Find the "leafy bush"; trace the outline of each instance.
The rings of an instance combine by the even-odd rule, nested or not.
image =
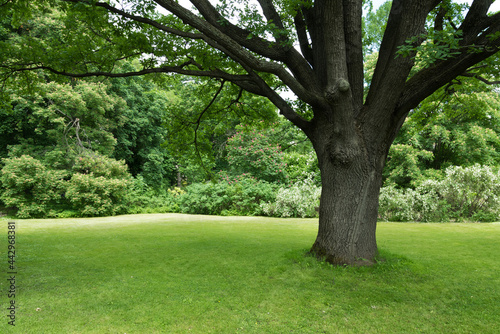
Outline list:
[[[432,152],[416,148],[412,145],[408,144],[395,144],[390,147],[388,158],[384,170],[385,184],[394,184],[403,187],[413,187],[419,184],[425,177],[425,163],[432,159],[433,155]]]
[[[446,221],[450,219],[482,221],[493,221],[498,219],[500,215],[500,173],[495,173],[491,167],[475,165],[471,167],[452,166],[445,170],[445,176],[443,180],[427,180],[414,190],[410,189],[396,189],[393,185],[381,189],[379,204],[379,217],[384,220],[403,221]]]
[[[422,187],[432,187],[436,190],[440,197],[446,201],[451,207],[450,216],[458,219],[460,218],[485,217],[498,219],[500,215],[500,172],[494,172],[492,168],[488,166],[475,165],[470,167],[451,166],[445,170],[446,177],[440,182],[427,181]]]
[[[6,206],[17,210],[17,216],[21,218],[111,215],[121,212],[126,208],[126,197],[130,184],[130,176],[124,163],[100,155],[89,155],[78,157],[74,164],[72,172],[65,170],[53,170],[44,165],[41,161],[27,155],[19,157],[4,159],[5,166],[1,171],[0,180],[4,189],[0,197]]]
[[[288,187],[283,187],[278,190],[275,201],[261,204],[261,207],[264,213],[269,216],[284,217],[299,217],[303,218],[308,217],[317,217],[318,213],[319,201],[321,193],[321,188],[315,185],[311,178],[306,179]]]
[[[72,205],[74,209],[80,212],[82,216],[90,216],[113,215],[123,211],[126,207],[124,201],[129,183],[129,181],[125,179],[106,178],[102,176],[97,177],[91,174],[85,174],[76,173],[72,177],[68,185],[66,196]]]
[[[84,216],[90,216],[113,215],[123,211],[126,207],[126,203],[127,193],[131,184],[131,178],[124,161],[118,161],[104,156],[96,155],[87,155],[78,158],[73,168],[75,172],[69,180],[66,193],[66,197],[72,205],[73,209],[78,211]]]
[[[296,152],[291,151],[284,154],[284,160],[286,164],[286,169],[289,183],[295,183],[303,180],[311,177],[315,185],[320,186],[321,184],[321,177],[316,154],[313,151],[303,154]]]
[[[127,165],[122,161],[118,161],[114,159],[101,155],[94,153],[90,153],[77,157],[72,168],[74,173],[87,174],[91,174],[95,177],[101,177],[118,179],[125,178],[129,178],[130,176],[127,169]]]
[[[427,191],[421,188],[414,189],[398,189],[393,186],[388,186],[381,189],[379,200],[379,218],[385,221],[444,221],[448,219],[448,208],[445,202],[440,200],[436,192],[432,190]]]
[[[222,210],[229,206],[229,200],[225,189],[228,185],[224,184],[204,183],[195,183],[186,187],[186,193],[180,196],[177,201],[179,205],[180,210],[182,213],[201,214],[215,215],[220,214]]]
[[[54,208],[61,204],[65,188],[64,179],[66,173],[63,171],[57,171],[46,168],[39,160],[27,155],[20,156],[22,157],[3,159],[4,166],[1,171],[0,180],[4,189],[0,197],[6,206],[17,209],[17,216],[21,218],[39,217],[46,216],[54,216]]]
[[[229,195],[232,201],[231,209],[222,214],[253,215],[260,215],[263,213],[260,206],[261,202],[269,201],[275,199],[276,185],[263,181],[258,181],[245,177],[240,177],[235,179],[235,180],[228,189],[229,191]]]
[[[259,181],[243,176],[230,181],[225,180],[217,183],[210,182],[208,183],[195,183],[185,188],[185,193],[178,196],[176,200],[181,212],[185,213],[217,215],[257,215],[262,214],[260,203],[274,199],[276,186],[264,181]]]
[[[182,189],[176,188],[166,191],[158,190],[158,187],[153,188],[148,185],[142,175],[139,175],[132,179],[132,183],[127,194],[127,205],[128,203],[127,213],[133,214],[142,213],[155,213],[174,212],[178,212],[178,206],[175,202],[173,198],[184,192]]]

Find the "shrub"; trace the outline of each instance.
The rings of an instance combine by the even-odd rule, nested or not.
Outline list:
[[[385,182],[395,184],[401,187],[415,187],[424,179],[425,163],[433,158],[433,153],[413,146],[412,144],[395,144],[390,147],[390,149],[384,173]]]
[[[410,201],[414,199],[403,189],[397,189],[392,185],[381,188],[379,198],[379,211],[378,209],[379,218],[384,221],[409,221],[413,220],[413,206]]]
[[[194,183],[185,188],[186,193],[178,196],[177,200],[181,213],[200,214],[217,215],[228,206],[228,198],[225,189],[228,186],[224,184],[204,183]]]
[[[172,199],[172,194],[168,191],[164,191],[159,187],[152,188],[146,183],[143,175],[139,175],[131,180],[131,184],[127,192],[126,199],[127,207],[127,213],[133,214],[142,213],[177,212],[176,208]]]
[[[230,181],[224,180],[220,182],[196,183],[185,188],[186,192],[175,197],[177,203],[180,211],[184,213],[217,215],[258,215],[262,213],[260,206],[261,202],[273,200],[276,186],[270,183],[263,181],[258,181],[244,176],[240,176]]]
[[[129,180],[123,179],[106,178],[102,176],[97,177],[91,173],[87,174],[75,173],[69,182],[67,187],[66,196],[72,205],[74,209],[81,213],[82,216],[91,216],[114,215],[118,213],[123,212],[126,207],[125,202],[125,198],[129,184]]]
[[[4,189],[0,197],[7,207],[15,208],[17,211],[17,217],[24,218],[50,216],[54,215],[53,209],[62,202],[62,196],[65,190],[64,183],[64,176],[67,174],[63,171],[56,171],[48,169],[38,160],[28,155],[22,155],[21,157],[5,159],[3,160],[4,166],[1,171],[0,180]]]
[[[405,221],[446,221],[450,219],[482,221],[493,221],[498,220],[500,213],[500,173],[495,173],[491,167],[475,165],[471,167],[461,167],[453,166],[446,169],[444,179],[440,180],[430,179],[423,181],[421,185],[414,190],[410,189],[397,189],[393,186],[382,187],[379,201],[379,216],[382,220]]]
[[[271,183],[263,181],[258,181],[243,176],[235,179],[228,188],[229,193],[228,194],[232,201],[231,209],[226,212],[221,213],[225,215],[231,214],[244,215],[260,215],[264,213],[259,205],[263,202],[274,200],[277,186]]]
[[[422,186],[428,187],[432,187],[436,190],[440,197],[450,205],[451,209],[450,213],[453,218],[474,218],[482,220],[486,217],[489,221],[498,219],[500,212],[500,172],[494,172],[492,167],[476,165],[469,167],[452,166],[445,170],[446,177],[441,182],[435,182],[429,181]]]
[[[311,178],[306,179],[288,187],[283,187],[278,190],[275,201],[261,204],[261,208],[266,215],[280,217],[299,217],[303,218],[308,217],[317,217],[318,213],[316,209],[319,207],[319,200],[321,193],[321,188],[316,186]]]
[[[87,174],[92,173],[94,177],[101,177],[117,179],[126,178],[130,178],[127,165],[122,161],[118,161],[114,159],[95,153],[89,153],[84,155],[77,157],[73,166],[72,169],[74,173]]]
[[[73,209],[79,212],[84,216],[91,216],[112,215],[125,211],[127,195],[131,185],[131,178],[124,161],[117,161],[107,157],[96,155],[88,155],[77,158],[76,162],[73,168],[75,172],[68,182],[66,197],[72,205]]]
[[[77,158],[73,167],[73,174],[65,170],[52,170],[36,159],[27,155],[15,158],[4,159],[5,165],[1,172],[0,180],[4,189],[0,197],[6,206],[17,210],[17,216],[21,218],[40,217],[64,217],[110,215],[123,212],[126,206],[126,197],[130,184],[130,176],[124,163],[106,157],[95,155],[82,156]]]
[[[381,189],[379,200],[379,218],[385,221],[442,221],[448,219],[448,208],[445,202],[440,200],[436,192],[431,189],[427,190],[422,188],[412,189],[398,189],[393,186],[388,186]]]

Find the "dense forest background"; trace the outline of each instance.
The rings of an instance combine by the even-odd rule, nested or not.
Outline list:
[[[264,99],[252,96],[220,80],[160,75],[120,78],[71,79],[34,71],[25,73],[34,84],[23,91],[11,84],[3,86],[0,112],[0,211],[20,218],[94,216],[146,212],[175,212],[228,215],[262,215],[286,217],[316,217],[320,199],[320,175],[312,146],[302,133],[279,115],[273,106]],[[498,72],[498,57],[491,59],[488,79],[473,77],[455,81],[442,88],[411,112],[389,153],[384,174],[385,180],[380,199],[380,219],[405,221],[498,220],[500,213],[500,93],[494,77]],[[49,34],[57,34],[58,12],[54,11],[34,18],[29,25],[15,29],[8,20],[0,22],[0,41],[41,43]],[[366,15],[364,43],[376,50],[389,8],[387,4]],[[365,55],[365,80],[369,83],[377,57],[376,51]],[[124,59],[119,66],[128,71],[140,68],[138,61]]]

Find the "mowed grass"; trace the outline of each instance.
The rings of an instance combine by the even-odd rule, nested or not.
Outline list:
[[[500,320],[500,224],[435,224],[379,223],[377,240],[384,260],[369,268],[333,267],[304,255],[315,239],[317,220],[195,216],[171,214],[153,214],[88,219],[16,220],[17,273],[16,278],[16,327],[7,326],[7,256],[1,266],[1,333],[255,333],[498,333]],[[0,253],[7,254],[7,220],[1,220]]]

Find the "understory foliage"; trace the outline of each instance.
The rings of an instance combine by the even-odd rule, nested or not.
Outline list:
[[[187,186],[184,193],[173,199],[178,204],[179,212],[197,214],[222,215],[263,215],[263,211],[260,206],[261,203],[275,200],[277,185],[263,180],[256,180],[252,178],[241,176],[231,181],[225,180],[218,182],[197,183]]]
[[[483,221],[497,221],[500,217],[500,172],[486,166],[475,165],[470,167],[451,166],[445,170],[442,179],[430,179],[423,181],[421,185],[414,189],[398,189],[393,185],[381,188],[379,215],[382,220],[393,221],[437,221],[460,220]]]
[[[279,217],[317,217],[321,190],[315,183],[312,174],[300,181],[285,185],[259,180],[249,175],[241,175],[233,178],[223,174],[218,182],[194,183],[182,188],[174,188],[163,194],[159,194],[145,183],[142,177],[132,178],[123,162],[97,155],[88,155],[77,157],[71,170],[55,170],[29,155],[3,159],[4,166],[0,175],[0,182],[3,188],[0,198],[7,207],[15,209],[19,218],[42,217],[91,216],[113,215],[120,213],[160,212],[178,212],[194,214],[223,215],[259,215]],[[388,221],[497,221],[500,217],[500,172],[491,167],[475,165],[470,167],[451,166],[435,177],[423,180],[417,188],[398,188],[392,184],[381,188],[379,218]]]
[[[394,185],[388,185],[382,188],[380,198],[379,219],[387,221],[415,221],[419,222],[464,221],[498,221],[500,217],[500,172],[491,167],[476,165],[469,167],[453,166],[424,180],[415,188],[398,188]],[[259,215],[277,217],[318,217],[321,187],[317,186],[312,174],[302,180],[286,185],[259,180],[248,175],[232,178],[224,174],[219,180],[202,183],[194,183],[183,188],[174,188],[164,197],[150,198],[143,204],[158,208],[156,212],[178,212],[194,214],[223,215]],[[138,212],[148,212],[146,209]]]
[[[45,165],[40,161],[28,155],[3,159],[4,166],[1,171],[0,180],[3,190],[0,198],[8,208],[14,209],[18,218],[77,216],[96,216],[111,215],[126,211],[125,201],[131,178],[123,161],[117,161],[94,153],[77,157],[72,170],[55,170]]]
[[[86,155],[77,159],[73,168],[74,173],[68,182],[65,195],[67,199],[71,203],[72,209],[78,212],[83,216],[91,216],[112,215],[125,211],[125,202],[127,191],[130,185],[131,177],[123,161],[118,161],[101,156],[95,155]]]
[[[249,175],[260,179],[267,182],[286,182],[286,165],[281,147],[276,141],[271,141],[275,131],[274,128],[259,131],[254,128],[249,129],[244,126],[238,126],[236,134],[229,138],[227,142],[227,158],[229,166],[229,173],[233,175]]]
[[[276,194],[276,199],[272,202],[262,203],[261,206],[263,213],[268,216],[283,217],[299,217],[303,218],[310,217],[318,217],[319,202],[321,193],[321,188],[314,184],[312,177],[310,177],[287,187],[279,188]]]
[[[64,178],[66,173],[63,171],[57,171],[49,169],[36,159],[27,155],[23,155],[20,157],[8,159],[4,159],[5,166],[0,173],[0,181],[3,187],[0,197],[7,207],[17,208],[17,215],[21,218],[28,218],[34,216],[53,216],[53,208],[59,206],[63,200],[62,196],[64,193]]]

